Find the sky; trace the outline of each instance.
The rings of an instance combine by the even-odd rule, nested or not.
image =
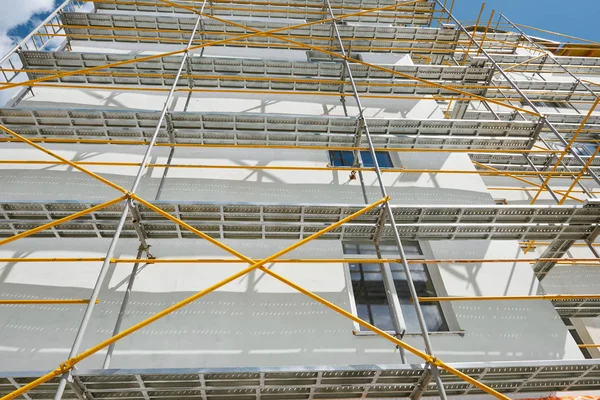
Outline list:
[[[530,25],[550,30],[559,30],[563,33],[581,37],[590,40],[600,41],[600,28],[597,23],[597,19],[600,14],[600,0],[581,0],[577,1],[557,0],[486,0],[486,8],[482,17],[482,21],[487,21],[492,8],[504,14],[515,23]],[[0,53],[0,57],[6,53],[18,39],[25,36],[47,16],[54,6],[64,0],[0,0]],[[476,20],[481,6],[482,0],[455,0],[454,15],[461,20]],[[448,7],[452,0],[447,0]]]
[[[522,24],[575,36],[594,41],[600,41],[600,27],[597,22],[600,15],[600,0],[581,0],[577,1],[559,0],[485,0],[486,4],[482,19],[486,24],[489,19],[490,12],[494,10],[503,14],[515,24]],[[482,0],[455,0],[453,14],[460,20],[476,20],[482,4]],[[559,40],[555,37],[545,36],[550,39]],[[451,0],[447,0],[447,5],[451,4]],[[533,32],[526,32],[532,35]]]

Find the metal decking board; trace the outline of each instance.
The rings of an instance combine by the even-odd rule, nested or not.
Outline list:
[[[376,399],[408,397],[427,368],[424,364],[405,364],[401,365],[372,365],[235,368],[207,368],[75,370],[73,374],[77,383],[84,392],[89,392],[94,398],[162,400],[180,399],[217,400],[221,399],[236,400],[310,400],[336,398],[359,398]],[[568,390],[587,391],[600,389],[600,364],[595,360],[553,360],[540,361],[450,363],[452,367],[507,395],[521,393],[547,393]],[[7,394],[18,386],[25,384],[45,373],[37,372],[0,372],[0,395]],[[483,394],[481,390],[441,369],[441,376],[448,395],[457,396]],[[53,399],[58,379],[54,379],[28,392],[33,399],[46,400]],[[430,382],[425,389],[424,396],[437,396],[437,390],[434,382]],[[71,388],[67,388],[66,397],[75,398]]]
[[[323,9],[323,4],[319,4],[314,0],[293,0],[277,2],[271,1],[268,7],[259,4],[255,5],[233,0],[228,2],[222,1],[206,8],[216,16],[225,17],[286,18],[294,19],[319,20],[327,18],[329,14]],[[433,17],[432,13],[435,3],[428,1],[399,6],[399,11],[389,10],[362,15],[344,18],[345,21],[368,23],[383,23],[397,25],[429,25]],[[105,11],[175,13],[180,14],[192,14],[191,10],[165,4],[155,0],[144,0],[125,4],[121,3],[100,2],[96,3],[96,8]],[[395,3],[388,1],[364,1],[353,3],[346,1],[330,1],[335,15],[343,15],[360,12],[357,7],[364,9],[381,8]],[[189,2],[174,1],[175,3],[190,7]]]
[[[79,26],[65,29],[69,35],[89,35],[92,37],[72,37],[76,40],[118,41],[150,43],[182,43],[187,41],[195,24],[196,18],[127,15],[111,14],[63,13],[61,17],[66,25]],[[453,55],[459,31],[453,29],[409,27],[369,26],[339,25],[339,31],[345,45],[351,45],[355,51],[378,51],[379,47],[394,48],[390,51],[406,53],[409,48],[411,52],[429,54],[433,48],[436,54]],[[332,44],[330,24],[316,24],[310,26],[279,31],[277,35],[286,37],[292,35],[296,41],[315,46],[328,46]],[[204,20],[203,31],[196,33],[195,41],[218,41],[245,34],[245,30],[228,24],[212,20]],[[258,45],[276,48],[293,48],[295,45],[268,36],[255,36],[236,42],[235,46],[254,47]],[[293,24],[270,21],[266,22],[249,20],[242,22],[248,27],[262,31],[288,27]],[[130,28],[147,29],[143,31],[134,31]],[[110,35],[119,37],[101,37],[97,35]],[[146,40],[140,40],[137,35],[142,35]],[[169,30],[160,32],[156,29]]]
[[[341,62],[310,62],[232,58],[203,57],[191,56],[189,60],[190,72],[194,74],[225,74],[232,75],[237,74],[251,76],[270,76],[337,79],[341,77],[344,68]],[[64,70],[88,68],[115,62],[130,60],[136,58],[128,55],[100,53],[58,52],[24,51],[23,56],[30,69],[59,69]],[[491,73],[491,68],[483,66],[404,65],[381,65],[386,68],[422,79],[442,81],[453,81],[482,82],[487,80]],[[181,62],[182,56],[169,56],[113,68],[109,71],[137,73],[166,73],[175,74]],[[360,80],[367,79],[403,79],[388,72],[360,64],[350,64],[353,77]]]
[[[173,112],[168,115],[158,138],[159,143],[170,143],[167,123],[172,126],[175,143],[218,144],[240,144],[310,146],[353,146],[357,123],[356,118],[325,116],[308,116],[277,114],[261,114]],[[471,149],[527,149],[535,136],[536,122],[481,121],[455,120],[425,120],[366,118],[375,146],[379,148],[394,147],[460,148]],[[0,123],[27,137],[42,139],[87,139],[148,141],[158,121],[159,113],[145,111],[66,110],[0,108]],[[365,137],[360,144],[365,145]]]
[[[515,154],[494,154],[479,153],[475,154],[470,154],[471,159],[480,163],[492,166],[496,169],[504,171],[511,171],[515,170],[520,171],[526,170],[530,171],[534,170],[523,155]],[[546,155],[532,154],[528,157],[539,170],[543,170],[548,165],[553,166],[558,159],[552,155]],[[562,162],[566,167],[559,165],[556,170],[559,171],[579,171],[582,167],[580,163],[571,155],[567,155],[563,158]],[[600,167],[600,159],[594,159],[589,166],[592,171],[597,172]],[[581,157],[586,163],[590,157],[582,154]]]
[[[496,206],[492,205],[454,206],[392,206],[400,237],[410,239],[437,240],[470,239],[495,240],[549,240],[558,238],[568,240],[587,240],[593,235],[600,222],[600,207],[597,202],[590,201],[584,205],[554,206]],[[359,205],[246,203],[183,202],[156,201],[155,205],[211,236],[219,238],[267,239],[275,238],[302,239],[361,209]],[[18,202],[0,202],[0,236],[7,237],[88,208],[98,203],[74,201]],[[111,237],[124,205],[120,203],[38,233],[37,237]],[[347,240],[371,240],[375,234],[380,211],[374,209],[322,236],[323,239]],[[198,238],[195,234],[184,229],[141,205],[137,205],[141,225],[149,238]],[[134,225],[129,219],[123,231],[122,237],[136,237]],[[393,237],[390,225],[386,224],[383,230],[383,237]]]

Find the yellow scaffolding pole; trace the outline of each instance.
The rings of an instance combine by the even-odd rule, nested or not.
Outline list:
[[[13,399],[46,382],[53,378],[70,370],[79,362],[83,360],[123,338],[160,319],[227,284],[243,276],[268,262],[277,258],[330,231],[388,201],[388,197],[371,204],[343,219],[276,253],[258,262],[252,261],[250,266],[191,296],[169,307],[107,339],[72,358],[66,360],[56,369],[36,379],[1,398],[0,400],[8,400]],[[238,252],[190,226],[193,232],[206,239],[239,258],[250,260]],[[177,219],[133,194],[131,196],[148,206],[152,206],[154,210],[170,219]]]
[[[91,213],[108,207],[112,205],[120,202],[126,199],[128,196],[124,196],[117,198],[92,207],[86,209],[62,218],[52,221],[40,226],[28,230],[5,239],[0,240],[0,246],[7,244],[22,238],[27,237],[40,232],[61,224],[78,218],[87,215]]]
[[[536,116],[540,116],[533,111],[520,108],[504,102],[475,95],[456,89],[451,88],[416,77],[362,61],[348,57],[344,57],[337,53],[329,51],[323,48],[302,43],[283,37],[275,35],[272,33],[308,26],[317,23],[322,23],[347,17],[356,15],[361,13],[354,13],[319,21],[311,22],[303,24],[284,27],[268,31],[262,31],[229,21],[207,14],[201,14],[204,17],[209,18],[247,30],[254,31],[254,33],[223,40],[212,42],[197,46],[190,47],[189,50],[197,49],[213,45],[224,44],[236,39],[266,35],[287,42],[295,44],[303,48],[307,48],[327,54],[337,58],[344,58],[350,62],[367,66],[409,79],[424,83],[431,86],[446,89],[460,94],[464,96],[473,96],[476,100],[485,101]],[[30,86],[36,83],[49,80],[60,77],[73,75],[96,70],[149,60],[182,53],[186,50],[179,50],[177,51],[117,62],[63,73],[52,76],[39,78],[22,82],[18,82],[3,86],[0,89],[5,89],[17,86]],[[181,8],[187,9],[197,14],[200,14],[195,9],[175,4],[164,0],[159,0],[165,3]],[[401,3],[391,6],[383,7],[380,9],[387,9],[407,3]],[[368,11],[376,10],[372,9]]]
[[[579,265],[600,266],[600,259],[594,258],[530,258],[526,259],[518,258],[510,259],[407,259],[407,264],[450,264],[513,263],[532,264],[538,262],[554,262],[566,265],[577,263]],[[130,264],[134,263],[155,264],[216,264],[245,263],[246,261],[240,259],[218,258],[125,258],[111,258],[110,262],[114,264]],[[306,264],[331,263],[367,263],[371,264],[392,263],[401,263],[400,259],[337,258],[323,259],[308,259],[276,259],[268,262],[273,264],[280,263]],[[21,263],[70,263],[93,262],[101,262],[106,259],[102,257],[66,257],[62,258],[58,257],[12,257],[4,258],[0,257],[0,262]]]
[[[517,25],[517,26],[542,32],[564,37],[571,39],[577,40],[594,44],[600,45],[600,43],[593,41],[573,36],[560,33],[548,30],[546,30],[539,28],[532,27],[527,25],[519,24],[514,24]],[[565,43],[558,43],[561,44],[572,44],[572,42],[567,42]],[[596,49],[598,48],[593,48]]]
[[[594,152],[583,167],[579,172],[563,196],[560,200],[558,204],[560,205],[564,203],[573,189],[577,184],[593,162],[598,154],[600,150],[600,146],[597,146]]]
[[[212,1],[211,4],[206,4],[205,9],[219,9],[230,10],[230,8],[214,5],[221,3],[230,4],[270,6],[275,6],[277,11],[282,11],[282,7],[289,7],[287,3],[282,3],[263,1]],[[120,4],[123,5],[143,5],[159,7],[169,7],[170,5],[164,4],[157,2],[129,1],[101,0],[87,0],[94,3]],[[392,11],[414,13],[414,12],[423,13],[429,13],[431,14],[443,12],[440,10],[431,10],[425,7],[419,8],[419,3],[426,3],[426,0],[418,0],[404,3],[405,4],[413,3],[413,8],[403,8],[395,9]],[[332,5],[332,9],[353,10],[362,10],[362,7],[349,5]],[[322,9],[323,4],[311,3],[305,3],[300,7],[307,8],[313,8]],[[190,7],[199,10],[201,9],[197,2],[190,1],[184,2],[180,1],[180,3],[189,3]],[[313,11],[313,13],[324,14],[329,14],[324,11]],[[256,10],[256,8],[239,8],[239,10]],[[416,15],[410,15],[412,17],[429,18]],[[287,13],[295,10],[283,10]],[[261,12],[263,9],[259,9]],[[405,16],[406,14],[401,14]]]
[[[422,358],[431,365],[434,365],[456,376],[487,393],[499,399],[506,400],[511,399],[488,386],[458,370],[450,366],[441,360],[435,357],[422,352],[380,329],[355,316],[349,312],[285,278],[269,269],[260,266],[259,269],[266,274],[293,288],[316,301],[322,304],[341,315],[353,321],[402,348]]]
[[[476,56],[479,56],[484,45],[490,26],[492,22],[493,17],[495,12],[493,9],[490,15],[489,20],[487,24],[477,52]]]
[[[472,163],[482,168],[490,170],[498,174],[497,176],[506,176],[514,179],[521,182],[529,184],[536,187],[539,190],[548,191],[548,188],[536,183],[529,180],[524,179],[517,176],[519,174],[514,171],[506,172],[508,171],[501,171],[497,169],[478,162],[472,160]],[[551,177],[555,176],[554,173],[548,175],[548,171],[528,171],[531,172],[529,175],[547,175]],[[567,195],[570,199],[583,202],[584,201],[573,196]]]
[[[600,101],[600,97],[598,97],[589,111],[582,121],[579,127],[570,140],[562,153],[554,165],[551,171],[552,172],[556,171],[567,154],[578,136],[597,106]],[[540,189],[532,199],[531,204],[535,203],[541,193],[541,189],[546,187],[550,178],[550,175],[545,178],[545,179],[540,188]]]
[[[362,167],[358,168],[346,167],[326,166],[322,167],[316,166],[281,166],[259,165],[215,165],[193,164],[179,164],[147,163],[145,168],[171,168],[194,169],[230,169],[253,170],[272,170],[295,171],[321,171],[325,172],[344,171],[350,172],[352,171],[375,172],[375,167]],[[519,175],[547,175],[553,177],[570,177],[575,176],[579,173],[575,171],[511,171],[510,173],[498,170],[489,172],[474,170],[447,170],[425,169],[384,168],[380,171],[383,173],[395,173],[444,174],[473,174],[485,176],[508,176],[513,177]],[[112,162],[90,161],[81,161],[72,164],[89,166],[112,167],[138,167],[142,164],[135,162]],[[0,165],[57,165],[68,164],[64,162],[37,160],[0,160]],[[527,180],[527,183],[535,185],[535,184]],[[571,197],[572,199],[577,200],[577,198]]]
[[[180,147],[230,149],[235,148],[262,149],[301,150],[329,150],[366,151],[370,149],[365,147],[345,146],[340,146],[332,145],[328,146],[320,145],[267,145],[245,144],[238,143],[226,144],[186,143],[168,143],[156,143],[155,146],[160,147]],[[375,149],[376,152],[439,153],[481,153],[504,154],[556,154],[563,152],[560,150],[555,150],[547,149],[541,150],[483,149],[451,149],[396,147],[380,147]],[[59,143],[96,144],[137,145],[147,145],[148,141],[135,140],[85,139],[52,138],[42,137],[29,138],[33,142]],[[20,143],[19,140],[11,138],[0,138],[0,142]]]
[[[471,35],[467,49],[464,55],[462,60],[461,65],[465,66],[468,56],[469,58],[469,53],[477,32],[480,20],[482,15],[485,8],[486,3],[482,1],[482,3],[477,20],[475,24],[474,30],[472,35]]]
[[[217,45],[226,44],[230,41],[244,39],[257,36],[262,36],[268,33],[273,33],[292,29],[296,29],[313,25],[329,22],[363,14],[368,12],[379,11],[387,9],[391,9],[407,3],[413,3],[417,0],[400,3],[388,6],[355,13],[338,16],[334,18],[329,18],[317,21],[288,26],[263,32],[246,34],[227,39],[219,40],[174,51],[161,53],[128,60],[105,64],[74,71],[70,71],[53,76],[34,79],[21,82],[17,82],[7,85],[1,86],[0,90],[21,86],[30,86],[36,83],[45,81],[56,78],[75,75],[91,71],[147,61],[174,55],[181,54],[187,51],[196,50]]]

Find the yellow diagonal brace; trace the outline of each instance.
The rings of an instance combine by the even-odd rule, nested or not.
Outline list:
[[[478,166],[495,172],[501,176],[506,176],[514,179],[521,182],[529,184],[536,187],[540,190],[548,190],[544,188],[543,189],[542,185],[536,183],[519,177],[515,175],[515,171],[501,171],[497,169],[478,162],[472,160],[472,163]],[[533,171],[532,175],[540,175],[540,176],[545,174],[549,177],[556,176],[565,176],[561,174],[553,172],[549,173],[546,171]],[[583,202],[583,200],[569,195],[568,197],[573,200],[580,202]],[[561,192],[556,190],[553,192],[561,194]]]
[[[333,310],[339,314],[357,323],[384,338],[423,359],[427,362],[447,371],[489,394],[499,399],[510,400],[510,398],[500,393],[488,386],[452,367],[441,360],[425,353],[411,346],[371,324],[355,316],[349,312],[317,295],[274,272],[264,267],[258,268],[263,272],[291,287],[318,302]]]
[[[10,400],[70,370],[79,362],[85,359],[123,338],[160,319],[229,283],[245,275],[249,272],[283,255],[365,213],[374,208],[388,201],[390,199],[386,197],[356,212],[294,244],[262,260],[255,262],[232,249],[224,245],[219,246],[234,255],[250,262],[252,265],[191,296],[132,326],[81,353],[76,356],[65,361],[56,369],[44,375],[8,394],[2,397],[0,400]],[[167,213],[159,209],[161,214],[171,220],[175,220],[193,232],[204,238],[210,238],[213,243],[217,241],[208,236]],[[139,201],[143,199],[136,198]],[[148,202],[147,205],[152,206]]]
[[[286,280],[278,275],[270,273],[271,271],[261,266],[268,261],[274,260],[278,257],[273,256],[260,261],[261,265],[256,267],[279,280],[284,279],[284,283],[288,284],[297,290],[324,304],[345,316],[357,322],[371,330],[398,345],[429,362],[435,364],[460,378],[501,399],[508,399],[508,397],[504,396],[485,385],[451,367],[434,357],[430,356],[411,346],[399,340],[370,324],[366,322],[312,293],[291,282]],[[139,198],[135,199],[172,221],[205,239],[207,235],[201,232],[184,222],[168,213],[149,203],[143,202]],[[256,261],[244,256],[239,253],[234,251],[235,255],[251,264],[250,268],[255,265],[257,265]],[[303,244],[314,235],[311,236],[297,243],[295,248]],[[384,198],[378,202],[387,202],[390,198]],[[335,224],[341,225],[342,219]],[[132,196],[136,198],[136,194]]]
[[[66,76],[70,76],[97,70],[146,61],[184,53],[184,52],[227,43],[237,40],[266,35],[270,33],[274,33],[328,22],[333,21],[332,17],[327,19],[283,27],[263,32],[253,33],[236,36],[226,39],[209,42],[201,45],[197,45],[175,51],[156,54],[134,59],[105,64],[74,71],[70,71],[55,75],[28,80],[21,82],[17,82],[0,86],[0,90],[8,89],[13,87],[24,86],[30,86],[37,82],[41,82]],[[366,10],[354,13],[337,16],[335,20],[346,18],[353,16],[357,16],[375,11],[381,11],[395,8],[400,6],[417,2],[414,0],[406,2],[399,3],[384,7]]]
[[[0,129],[9,135],[33,147],[54,158],[59,160],[84,173],[100,181],[122,193],[126,194],[130,193],[127,190],[95,173],[90,171],[63,157],[43,147],[20,135],[6,127],[0,124]]]
[[[594,153],[590,157],[586,163],[581,169],[567,190],[561,199],[558,203],[560,205],[564,204],[565,200],[570,197],[569,195],[579,181],[594,161],[600,150],[600,146],[596,146]]]
[[[0,246],[13,242],[17,240],[37,233],[48,229],[61,224],[91,213],[102,209],[117,203],[126,199],[128,196],[123,196],[118,198],[108,201],[86,209],[78,212],[56,220],[49,222],[45,224],[10,237],[2,240],[0,240]]]
[[[592,115],[596,107],[600,101],[600,96],[595,101],[587,114],[582,121],[577,130],[573,135],[559,158],[553,167],[551,171],[552,172],[556,171],[567,154],[580,133],[585,126],[588,120]],[[549,180],[551,179],[552,175],[548,175],[545,179],[540,188],[536,194],[533,198],[530,204],[534,204],[540,195],[542,191],[547,185]]]

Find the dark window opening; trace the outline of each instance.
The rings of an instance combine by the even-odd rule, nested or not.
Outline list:
[[[341,167],[352,167],[354,159],[354,152],[350,151],[334,151],[328,151],[332,166]],[[389,168],[393,167],[392,161],[389,152],[376,152],[376,156],[378,163],[381,168]],[[364,167],[374,167],[374,162],[370,151],[360,151],[360,153]]]
[[[392,318],[381,273],[381,265],[373,263],[350,263],[349,268],[358,317],[384,330],[393,331]],[[414,304],[411,299],[403,267],[398,263],[390,263],[394,283],[400,304],[407,331],[413,333],[421,332],[416,315]],[[435,297],[436,293],[426,264],[410,264],[411,275],[419,297]],[[422,303],[421,306],[427,326],[429,331],[449,331],[448,326],[439,303]],[[374,245],[370,243],[342,243],[345,255],[367,255],[371,258],[377,258]],[[407,257],[412,258],[422,258],[422,252],[418,242],[408,242],[404,244]],[[380,244],[381,256],[398,256],[396,244]]]

